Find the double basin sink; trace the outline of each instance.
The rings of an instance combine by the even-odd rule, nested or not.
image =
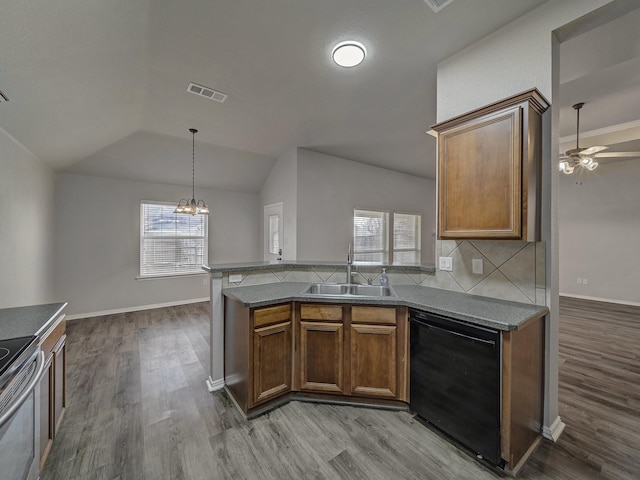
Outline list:
[[[339,297],[351,297],[355,296],[362,297],[397,297],[391,286],[364,285],[356,284],[341,284],[319,283],[314,283],[309,285],[306,289],[301,292],[302,294],[322,296]]]

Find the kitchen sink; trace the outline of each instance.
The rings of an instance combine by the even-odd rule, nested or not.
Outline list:
[[[301,292],[303,294],[323,296],[339,296],[344,297],[355,296],[378,297],[397,297],[391,286],[361,285],[357,285],[317,283],[312,283],[306,289]]]
[[[395,297],[396,295],[390,286],[362,285],[351,285],[352,294],[357,295],[369,296],[384,297]]]

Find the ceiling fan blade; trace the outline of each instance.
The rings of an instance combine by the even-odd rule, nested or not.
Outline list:
[[[599,153],[595,155],[593,155],[597,158],[617,158],[615,157],[624,158],[631,158],[640,157],[640,152],[606,152],[604,153]]]
[[[592,155],[608,148],[607,146],[595,146],[584,149],[583,149],[579,152],[581,156],[582,155]]]

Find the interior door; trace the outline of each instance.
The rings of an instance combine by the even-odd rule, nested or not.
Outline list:
[[[269,261],[281,260],[283,256],[283,202],[264,206],[264,260]]]

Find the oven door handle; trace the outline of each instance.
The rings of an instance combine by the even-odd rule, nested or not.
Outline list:
[[[39,348],[33,355],[27,363],[31,362],[34,357],[37,357],[35,361],[39,364],[31,382],[23,392],[5,412],[0,421],[0,427],[2,427],[23,404],[34,390],[41,378],[44,370],[45,360],[45,354]]]

